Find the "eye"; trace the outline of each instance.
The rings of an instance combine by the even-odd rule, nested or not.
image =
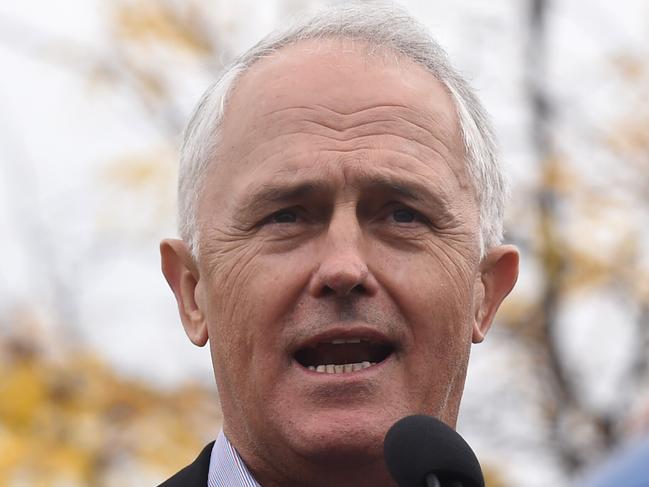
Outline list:
[[[392,216],[395,221],[399,223],[410,223],[414,222],[417,218],[417,214],[415,211],[405,208],[401,208],[393,211]]]
[[[298,218],[297,211],[288,209],[284,209],[277,212],[271,215],[267,220],[268,223],[284,224],[289,223],[295,223]]]

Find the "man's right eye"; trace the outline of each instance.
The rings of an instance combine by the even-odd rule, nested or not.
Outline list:
[[[297,212],[293,210],[281,210],[271,215],[267,220],[267,223],[285,224],[286,223],[295,223],[298,217]]]

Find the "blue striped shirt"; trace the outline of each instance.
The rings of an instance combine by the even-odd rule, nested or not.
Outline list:
[[[211,453],[208,477],[208,487],[261,487],[252,475],[235,449],[226,437],[221,430],[215,442]]]

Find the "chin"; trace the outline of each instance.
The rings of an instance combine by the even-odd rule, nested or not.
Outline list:
[[[391,414],[379,414],[367,411],[363,413],[357,412],[353,413],[343,410],[336,410],[317,413],[299,424],[292,424],[294,430],[287,439],[297,453],[312,462],[317,463],[334,463],[339,466],[347,463],[372,462],[383,457],[383,440],[388,429],[401,416],[395,417]]]

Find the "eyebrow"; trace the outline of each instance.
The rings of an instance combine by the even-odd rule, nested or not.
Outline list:
[[[308,181],[296,184],[283,182],[277,183],[268,183],[255,190],[238,205],[238,210],[245,215],[255,214],[260,210],[271,204],[281,203],[293,201],[301,199],[310,194],[317,193],[324,194],[333,192],[332,184],[323,181]]]
[[[421,183],[407,179],[379,176],[374,176],[366,180],[363,188],[384,193],[395,193],[403,197],[413,200],[427,201],[429,199],[438,199],[436,195],[423,185]]]
[[[361,184],[363,190],[379,193],[395,194],[407,200],[421,204],[437,211],[448,212],[449,208],[448,201],[432,187],[412,178],[392,175],[374,174],[363,177]]]
[[[268,206],[280,203],[287,203],[302,199],[313,194],[325,195],[334,193],[335,189],[332,182],[318,179],[318,180],[300,182],[295,184],[288,182],[272,182],[261,185],[258,189],[253,190],[238,206],[238,210],[243,216],[253,215]],[[360,176],[358,185],[362,193],[395,194],[411,201],[415,201],[438,210],[448,210],[448,202],[427,185],[413,179],[389,175],[374,174]]]

